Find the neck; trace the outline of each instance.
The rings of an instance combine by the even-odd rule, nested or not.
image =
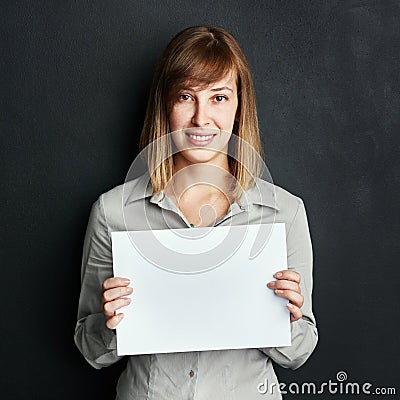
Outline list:
[[[228,159],[226,155],[224,160],[221,158],[218,162],[196,163],[192,163],[178,153],[174,159],[174,172],[172,181],[174,193],[179,197],[189,188],[191,192],[209,195],[218,194],[221,192],[228,193],[232,178],[229,168]]]

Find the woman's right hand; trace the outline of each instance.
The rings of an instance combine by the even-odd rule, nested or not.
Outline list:
[[[126,306],[131,303],[131,299],[122,297],[128,295],[132,294],[133,290],[132,288],[127,286],[131,283],[129,279],[116,277],[106,279],[103,283],[102,302],[102,308],[104,313],[107,318],[106,326],[110,329],[115,329],[120,322],[123,318],[124,314],[122,313],[116,313],[116,311],[122,307]]]

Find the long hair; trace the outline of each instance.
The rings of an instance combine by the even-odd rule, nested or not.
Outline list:
[[[211,27],[197,26],[188,28],[180,32],[170,41],[156,67],[154,75],[139,144],[141,150],[149,146],[146,154],[147,162],[150,172],[153,194],[163,190],[172,177],[173,173],[173,144],[170,138],[168,117],[173,97],[181,88],[191,86],[205,87],[218,81],[231,72],[235,73],[238,93],[238,107],[232,135],[236,135],[239,139],[235,141],[235,148],[230,150],[234,156],[228,156],[229,169],[236,183],[232,192],[234,197],[238,198],[242,189],[246,190],[254,185],[254,178],[260,176],[263,153],[260,138],[253,81],[248,63],[237,41],[229,32],[219,27]]]

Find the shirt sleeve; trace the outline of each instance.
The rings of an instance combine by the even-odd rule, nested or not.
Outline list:
[[[291,336],[292,342],[291,346],[260,348],[260,350],[270,357],[274,361],[281,366],[285,368],[297,369],[306,362],[316,346],[318,339],[318,333],[315,318],[312,311],[312,294],[313,280],[312,276],[313,264],[312,244],[308,224],[307,217],[303,201],[299,198],[298,208],[293,220],[287,230],[287,255],[288,269],[292,269],[300,274],[300,285],[301,293],[304,298],[304,303],[302,307],[302,318],[290,324],[291,326]]]
[[[74,339],[78,348],[90,365],[97,369],[113,364],[123,357],[116,354],[116,335],[114,330],[110,330],[105,324],[106,318],[102,311],[101,299],[102,293],[102,282],[113,275],[112,260],[111,239],[106,220],[104,209],[103,197],[101,195],[92,206],[84,241],[81,269],[81,290]]]

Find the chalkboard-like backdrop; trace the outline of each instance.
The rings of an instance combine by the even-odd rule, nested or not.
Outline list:
[[[305,199],[314,247],[314,307],[320,335],[318,347],[308,362],[296,372],[276,367],[281,382],[290,383],[337,381],[338,371],[347,373],[347,382],[371,382],[373,388],[397,387],[399,393],[399,295],[400,113],[400,1],[390,1],[206,1],[79,1],[26,1],[2,2],[0,79],[1,83],[1,264],[2,268],[1,313],[1,399],[112,399],[122,363],[99,371],[92,369],[74,346],[73,337],[80,284],[80,262],[83,239],[91,204],[99,194],[123,182],[127,169],[137,153],[137,145],[154,64],[172,35],[190,25],[222,26],[235,35],[250,61],[256,87],[260,124],[268,166],[276,183]],[[311,399],[311,395],[285,395],[286,399],[298,398]],[[371,398],[360,394],[357,399]]]

